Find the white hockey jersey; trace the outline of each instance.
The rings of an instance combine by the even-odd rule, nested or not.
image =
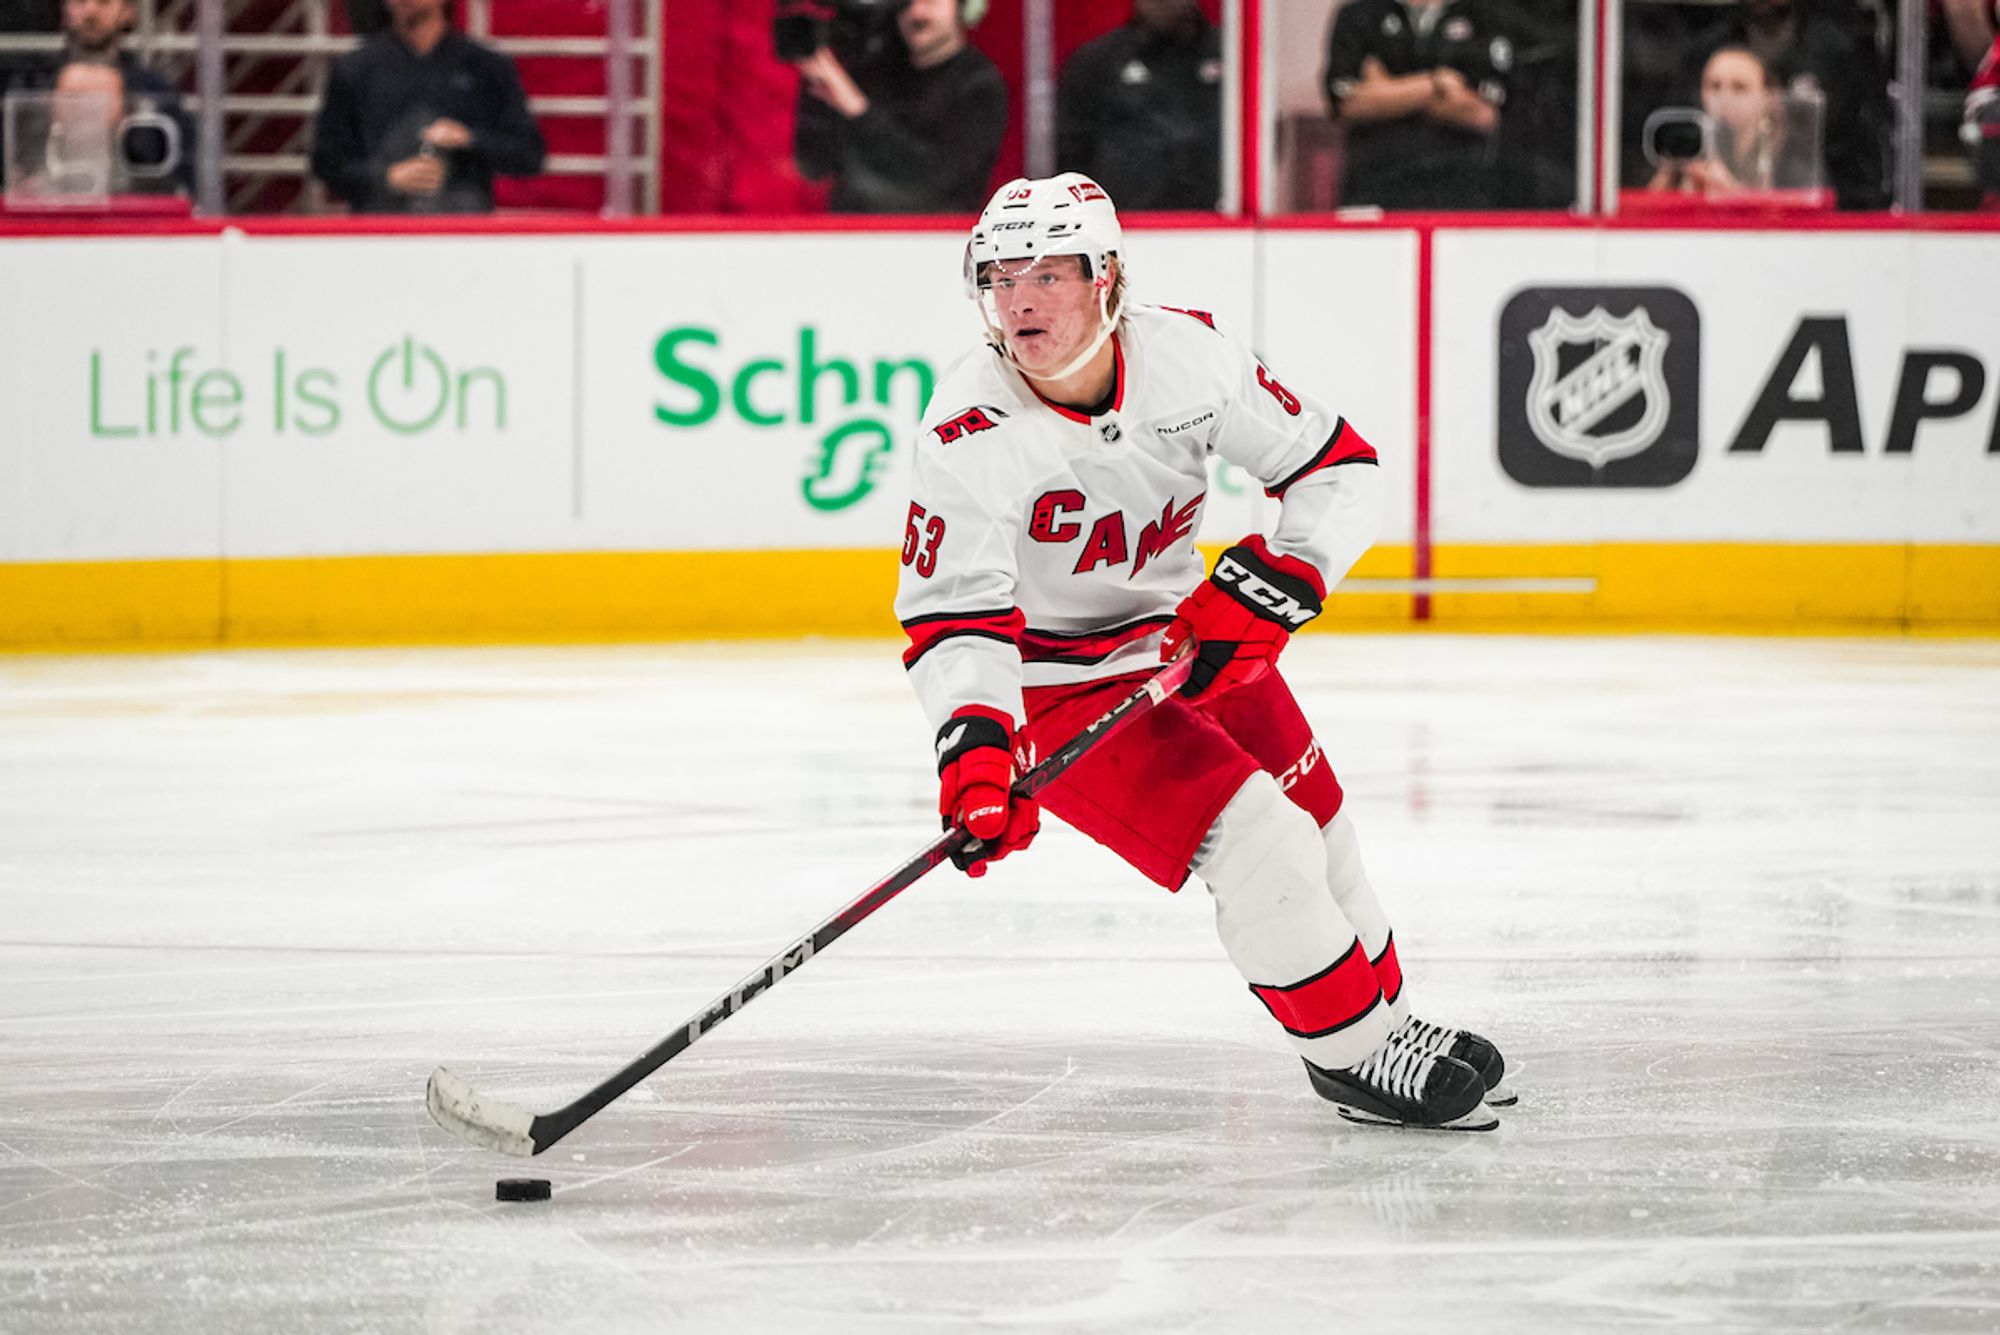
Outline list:
[[[1194,540],[1208,484],[1207,454],[1238,464],[1281,501],[1270,550],[1310,563],[1330,590],[1373,540],[1381,483],[1374,449],[1338,416],[1278,380],[1206,312],[1136,305],[1124,312],[1115,343],[1116,385],[1109,409],[1094,416],[1043,400],[1019,373],[983,344],[947,370],[918,429],[895,612],[910,638],[904,661],[933,728],[967,705],[983,705],[1024,723],[1023,686],[1059,685],[1148,670],[1159,662],[1159,639],[1179,604],[1207,574]]]

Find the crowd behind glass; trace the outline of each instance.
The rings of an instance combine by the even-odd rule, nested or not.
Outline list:
[[[1578,204],[1578,7],[1538,0],[1305,0],[1278,8],[1272,199],[1280,210],[1564,210]],[[1894,0],[1624,0],[1618,111],[1620,209],[1747,207],[1884,209],[1894,200],[1897,16]],[[819,208],[854,213],[966,213],[978,209],[1002,169],[1027,96],[980,45],[987,0],[755,0],[770,15],[768,62],[797,85],[787,162]],[[463,213],[493,210],[496,178],[534,178],[548,153],[514,61],[464,32],[453,0],[330,0],[355,45],[332,59],[312,122],[308,187],[285,207],[308,212]],[[188,89],[145,59],[135,0],[0,0],[0,34],[60,34],[60,44],[0,49],[0,136],[7,210],[194,197],[200,160]],[[1216,0],[1132,0],[1121,22],[1067,50],[1055,75],[1043,167],[1094,175],[1127,210],[1212,210],[1230,203],[1226,102],[1234,97]],[[1929,0],[1923,51],[1924,207],[1993,209],[2000,201],[2000,65],[1993,0]]]

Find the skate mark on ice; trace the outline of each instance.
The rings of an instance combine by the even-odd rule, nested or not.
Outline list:
[[[97,1184],[86,1178],[78,1176],[30,1155],[4,1140],[0,1140],[0,1149],[47,1173],[77,1187],[113,1196],[135,1205],[143,1204],[140,1199],[110,1187]],[[0,1211],[8,1208],[23,1201],[0,1203]],[[64,1188],[53,1187],[37,1195],[45,1195]],[[29,1196],[23,1200],[38,1198]]]
[[[702,1141],[696,1140],[670,1153],[656,1157],[651,1160],[580,1181],[559,1186],[554,1189],[554,1194],[563,1195],[581,1192],[588,1188],[629,1176],[677,1159],[701,1147]],[[508,1208],[507,1204],[495,1202],[496,1209],[488,1212],[503,1212]]]
[[[112,1163],[75,1180],[78,1185],[90,1184],[105,1176],[130,1168],[148,1164],[171,1152],[276,1110],[347,1078],[352,1078],[352,1072],[342,1072],[274,1101],[207,1128],[163,1141],[141,1154]],[[0,1214],[67,1188],[57,1187],[0,1204]],[[185,1087],[167,1100],[168,1105],[186,1091]],[[372,1069],[380,1063],[370,1063],[362,1069]],[[157,1109],[150,1125],[157,1121],[159,1113]],[[188,1086],[201,1083],[205,1076]]]
[[[1074,1058],[1066,1058],[1064,1071],[1032,1093],[1003,1109],[965,1126],[948,1128],[914,1143],[877,1150],[860,1151],[813,1162],[814,1171],[819,1171],[830,1165],[851,1165],[880,1159],[907,1157],[937,1147],[987,1128],[1033,1104],[1067,1080],[1077,1069]],[[866,1247],[919,1207],[920,1201],[911,1203],[854,1244],[855,1249]],[[1065,1153],[1058,1159],[1072,1157]]]

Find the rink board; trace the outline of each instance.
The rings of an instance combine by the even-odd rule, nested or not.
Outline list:
[[[312,237],[232,233],[216,236],[11,240],[0,248],[0,283],[34,318],[0,322],[0,641],[20,646],[597,638],[888,633],[911,434],[930,389],[977,339],[952,232],[765,234]],[[1381,448],[1393,499],[1381,536],[1329,623],[1789,629],[2000,628],[2000,236],[1877,232],[1823,234],[1383,227],[1340,231],[1144,230],[1127,243],[1139,297],[1211,310],[1247,334],[1279,373],[1326,396]],[[1213,546],[1268,522],[1273,507],[1239,471],[1216,469],[1201,537]]]

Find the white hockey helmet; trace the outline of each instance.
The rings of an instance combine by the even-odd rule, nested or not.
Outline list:
[[[1108,272],[1107,259],[1121,250],[1122,232],[1113,203],[1101,186],[1081,173],[1069,172],[1045,179],[1016,178],[997,190],[980,214],[965,251],[963,273],[966,296],[977,298],[979,268],[990,262],[1034,259],[1046,255],[1078,255],[1084,258],[1090,278],[1100,279]]]

